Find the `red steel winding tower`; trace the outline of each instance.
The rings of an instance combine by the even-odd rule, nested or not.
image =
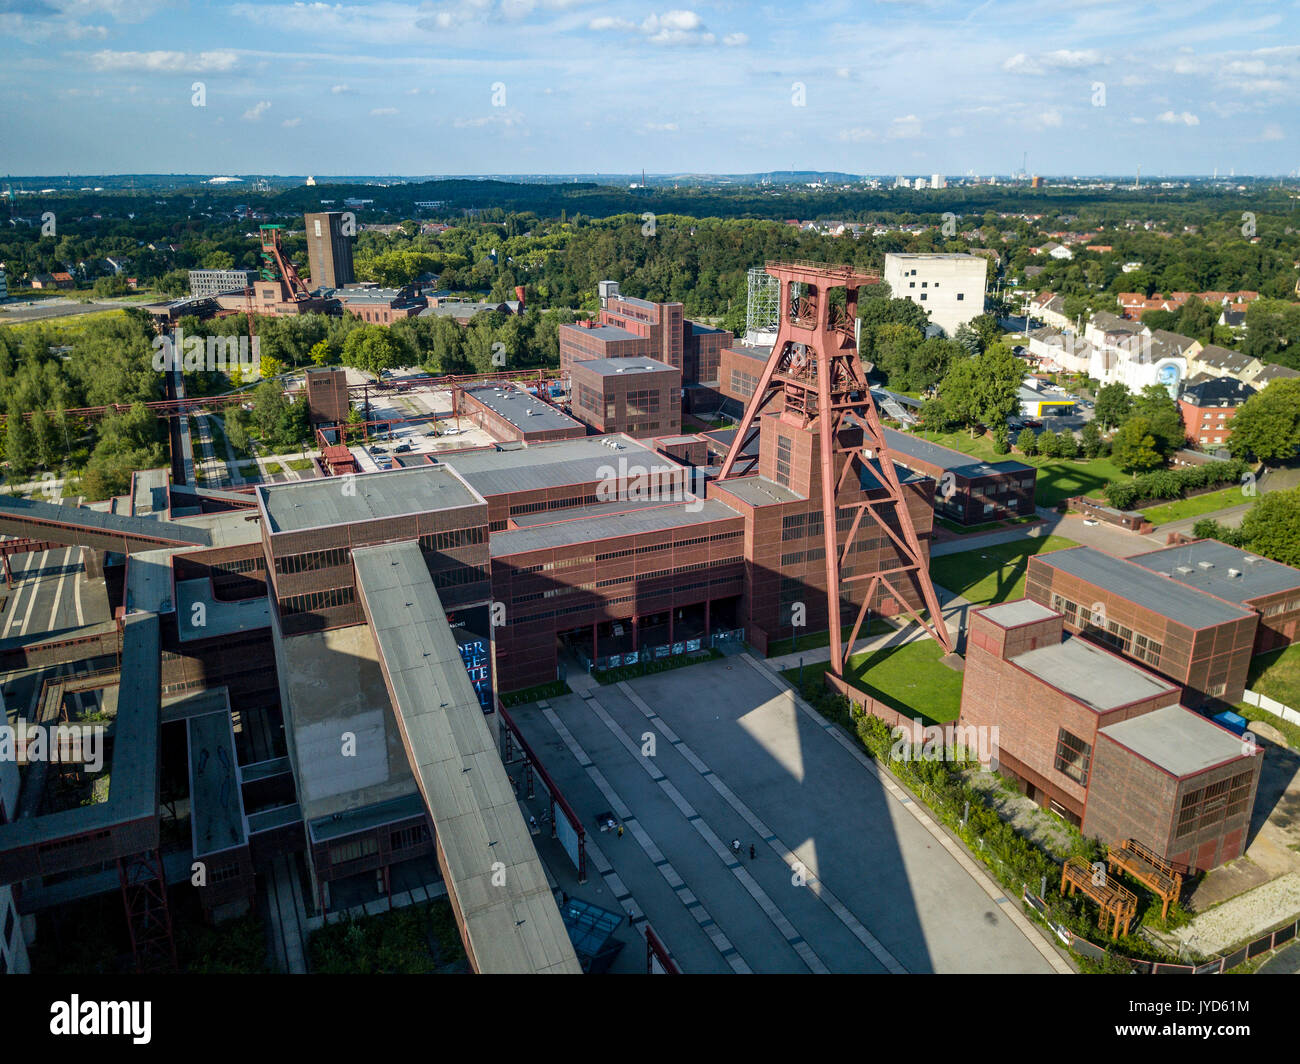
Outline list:
[[[780,282],[778,337],[742,418],[717,480],[749,474],[759,459],[745,453],[759,436],[759,417],[766,408],[781,409],[784,422],[816,435],[825,546],[826,584],[832,671],[841,678],[865,616],[879,592],[891,595],[914,621],[924,627],[949,653],[954,650],[928,571],[927,559],[916,533],[857,351],[855,335],[859,288],[879,282],[879,276],[849,267],[806,262],[768,262],[765,269]],[[856,539],[873,525],[894,543],[904,564],[891,570],[844,573]],[[868,584],[846,645],[839,624],[841,600],[850,584]],[[858,489],[865,459],[875,459],[869,474],[885,492],[866,499]],[[919,592],[928,617],[924,618],[909,605],[900,585],[908,579]],[[837,289],[843,290],[843,302],[831,295]]]

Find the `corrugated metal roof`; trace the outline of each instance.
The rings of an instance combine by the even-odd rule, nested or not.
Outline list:
[[[678,464],[626,436],[616,435],[535,444],[507,451],[485,450],[464,452],[438,457],[438,464],[452,467],[478,492],[485,497],[505,493],[612,479],[617,476],[620,468],[653,470],[682,468]],[[618,443],[618,449],[603,445],[602,440]]]
[[[1300,571],[1278,562],[1255,555],[1215,540],[1203,540],[1194,543],[1171,547],[1140,555],[1130,557],[1130,561],[1181,583],[1229,601],[1241,604],[1251,599],[1282,591],[1300,589]]]
[[[354,550],[358,585],[373,631],[415,772],[433,822],[464,925],[467,946],[479,973],[579,973],[581,969],[514,794],[418,545],[409,542]]]

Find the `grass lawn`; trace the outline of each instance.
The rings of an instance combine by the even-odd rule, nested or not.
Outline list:
[[[265,478],[257,462],[253,461],[238,463],[239,472],[246,483],[261,483]]]
[[[1029,538],[932,558],[929,572],[936,583],[976,604],[988,604],[1022,597],[1029,556],[1077,545],[1074,541],[1062,536],[1030,537]]]
[[[1251,660],[1246,687],[1274,699],[1292,708],[1300,709],[1300,643],[1256,656]]]
[[[956,720],[959,715],[963,675],[941,663],[944,652],[941,645],[930,639],[922,639],[905,645],[860,653],[850,659],[847,678],[852,685],[910,715],[920,716],[926,724],[943,723]],[[803,682],[818,681],[829,666],[825,662],[804,667]],[[800,670],[796,667],[783,673],[786,679],[798,686]]]
[[[1200,516],[1251,501],[1242,494],[1241,485],[1234,485],[1223,489],[1206,493],[1145,508],[1141,511],[1147,519],[1156,525]]]
[[[1236,712],[1248,720],[1266,723],[1277,729],[1284,735],[1289,746],[1300,752],[1300,727],[1265,710],[1245,703],[1239,703],[1235,708]]]
[[[793,638],[777,640],[769,644],[767,657],[773,657],[791,653],[801,650],[808,650],[829,646],[829,629],[800,635],[797,641]],[[872,617],[863,627],[859,634],[859,639],[872,635],[886,634],[894,630],[894,626],[883,618]],[[852,630],[852,625],[844,625],[841,632],[841,640],[847,640]]]
[[[292,459],[280,464],[287,465],[290,470],[301,472],[313,469],[313,463],[311,459],[300,458],[298,459]]]
[[[989,462],[1014,460],[1035,466],[1038,470],[1035,497],[1036,505],[1050,508],[1074,495],[1099,495],[1108,483],[1129,478],[1106,458],[1076,461],[1035,456],[1029,457],[1015,452],[1005,455],[994,454],[991,433],[972,439],[966,430],[953,433],[920,432],[918,436]]]

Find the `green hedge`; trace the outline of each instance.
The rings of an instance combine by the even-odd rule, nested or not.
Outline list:
[[[1241,481],[1248,468],[1248,464],[1239,458],[1174,469],[1157,470],[1128,480],[1111,482],[1102,491],[1111,506],[1121,510],[1131,510],[1141,503],[1182,498],[1190,491],[1203,488],[1212,488]]]

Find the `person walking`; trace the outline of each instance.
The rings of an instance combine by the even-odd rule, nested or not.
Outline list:
[[[620,823],[617,829],[617,835],[620,839],[623,837],[624,829],[622,824]]]
[[[756,859],[756,852],[754,844],[751,843],[749,847],[749,856],[751,861]]]
[[[741,844],[738,838],[733,840],[731,846],[734,855],[739,855],[741,850]]]

